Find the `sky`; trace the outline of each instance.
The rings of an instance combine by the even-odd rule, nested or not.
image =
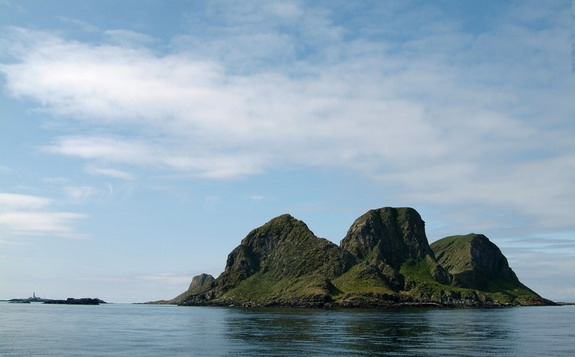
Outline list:
[[[45,298],[96,297],[112,302],[141,302],[172,298],[187,289],[192,277],[203,272],[218,276],[224,269],[227,256],[251,230],[286,212],[305,222],[315,234],[338,244],[356,218],[371,209],[389,206],[415,208],[425,221],[429,243],[455,234],[483,233],[501,249],[521,281],[544,297],[558,301],[575,301],[575,8],[571,1],[324,1],[0,0],[0,300],[38,295]]]

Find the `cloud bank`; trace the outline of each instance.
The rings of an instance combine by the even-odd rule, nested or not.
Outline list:
[[[575,210],[575,144],[571,114],[575,111],[573,78],[564,77],[569,67],[569,13],[551,6],[543,12],[556,17],[553,23],[529,11],[529,6],[509,8],[482,31],[472,31],[437,10],[432,13],[445,21],[425,19],[424,10],[405,9],[401,18],[380,9],[380,26],[339,19],[331,11],[295,3],[260,6],[209,5],[202,16],[186,15],[187,32],[164,40],[122,29],[104,31],[100,42],[82,42],[52,33],[14,27],[5,33],[0,46],[10,56],[0,67],[9,94],[38,102],[38,109],[56,120],[75,123],[76,132],[58,136],[41,146],[44,152],[87,160],[88,173],[131,180],[130,169],[171,170],[205,178],[229,179],[261,174],[291,166],[350,170],[395,188],[394,195],[408,202],[442,205],[466,205],[518,213],[540,229],[575,229],[575,222],[568,215]]]

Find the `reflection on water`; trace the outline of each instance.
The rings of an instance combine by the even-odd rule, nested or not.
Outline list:
[[[266,356],[379,356],[522,356],[526,355],[575,356],[575,306],[485,309],[409,310],[333,310],[311,309],[258,309],[132,305],[71,306],[0,303],[0,356]]]
[[[510,344],[510,325],[501,322],[503,310],[413,310],[369,311],[347,310],[329,311],[283,310],[271,311],[265,310],[236,310],[226,318],[226,334],[229,339],[244,342],[244,354],[249,355],[268,355],[325,354],[366,355],[388,354],[399,355],[427,354],[446,355],[506,355],[514,350]]]

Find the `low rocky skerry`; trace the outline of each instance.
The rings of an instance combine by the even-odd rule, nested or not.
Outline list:
[[[106,302],[100,299],[96,298],[68,298],[64,300],[53,299],[47,300],[44,301],[44,304],[55,304],[76,305],[95,305],[106,304]]]
[[[259,228],[252,230],[228,256],[224,272],[217,279],[206,273],[195,277],[187,290],[168,302],[181,305],[252,306],[315,307],[368,307],[375,308],[406,307],[443,307],[541,305],[554,305],[552,301],[545,299],[521,283],[498,247],[483,235],[475,234],[447,237],[429,245],[425,232],[425,225],[418,212],[411,208],[386,207],[369,211],[354,221],[339,246],[325,239],[316,237],[305,223],[287,214],[274,218]]]

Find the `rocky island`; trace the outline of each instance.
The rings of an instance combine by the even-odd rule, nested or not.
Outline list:
[[[17,298],[8,300],[9,302],[14,303],[28,303],[35,302],[47,304],[55,304],[78,305],[93,305],[106,304],[106,302],[100,299],[96,298],[68,298],[64,300],[56,299],[47,299],[38,297],[34,292],[32,297],[21,299]]]
[[[55,304],[76,305],[95,305],[106,304],[106,302],[100,299],[96,298],[68,298],[65,300],[47,300],[43,302],[46,304]]]
[[[520,282],[498,247],[483,235],[479,234],[446,237],[430,245],[426,236],[424,222],[415,209],[386,207],[369,211],[355,220],[339,246],[325,239],[316,237],[305,223],[287,214],[274,218],[262,226],[251,231],[228,256],[224,272],[216,279],[207,273],[194,277],[187,291],[172,299],[168,303],[182,305],[255,306],[322,307],[409,307],[428,306],[447,307],[482,306],[551,305],[555,303],[543,298]]]

